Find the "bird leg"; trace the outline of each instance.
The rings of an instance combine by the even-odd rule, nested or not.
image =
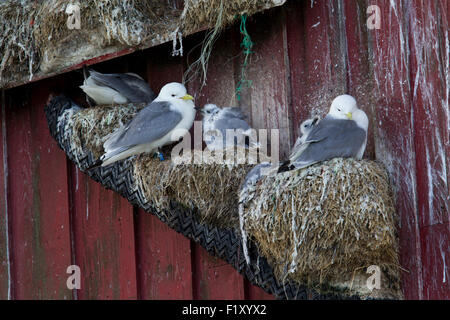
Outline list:
[[[160,161],[164,161],[165,160],[163,155],[159,147],[157,152],[155,152],[154,156],[158,156]]]

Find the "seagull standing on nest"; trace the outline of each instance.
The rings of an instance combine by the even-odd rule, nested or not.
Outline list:
[[[160,147],[170,144],[182,138],[187,131],[192,127],[194,120],[196,111],[192,96],[188,94],[184,85],[173,82],[164,86],[155,100],[140,111],[136,115],[130,122],[109,135],[103,145],[105,152],[95,164],[88,169],[100,166],[106,166],[115,162],[131,156],[147,152],[158,152],[162,161],[162,156],[158,151]]]
[[[335,98],[332,103],[329,112],[326,117],[313,127],[306,137],[304,142],[299,147],[301,150],[280,166],[278,172],[304,168],[316,163],[338,157],[347,158],[352,157],[357,159],[361,159],[365,150],[367,138],[368,122],[368,118],[364,111],[358,109],[356,101],[351,95],[342,95]]]
[[[150,103],[155,98],[155,94],[151,89],[146,81],[136,74],[132,73],[126,73],[122,74],[118,73],[112,74],[102,74],[91,69],[89,70],[85,69],[83,70],[85,77],[84,83],[80,87],[86,94],[90,98],[98,105],[122,104],[129,103]]]
[[[202,124],[203,126],[203,138],[209,150],[215,150],[222,149],[233,146],[240,142],[236,140],[240,133],[243,137],[251,135],[251,127],[245,120],[245,118],[240,108],[236,107],[230,107],[220,108],[214,104],[206,104],[200,111],[203,116]],[[232,141],[226,137],[228,129],[238,131],[235,139]]]

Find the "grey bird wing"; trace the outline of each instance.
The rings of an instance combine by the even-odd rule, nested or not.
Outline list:
[[[244,187],[245,187],[249,184],[256,184],[260,179],[263,176],[261,170],[265,168],[270,168],[271,164],[267,162],[263,162],[263,163],[258,164],[251,169],[247,174],[242,185]]]
[[[289,156],[289,159],[292,160],[296,159],[304,150],[308,145],[309,144],[305,143],[305,139],[302,137],[298,137],[293,147]]]
[[[238,118],[244,120],[246,120],[246,118],[242,111],[242,109],[238,107],[229,107],[222,109],[223,115],[225,117],[234,118]]]
[[[215,121],[215,128],[225,132],[226,129],[241,129],[245,131],[246,130],[250,129],[250,127],[248,123],[244,120],[242,118],[231,116],[231,114],[224,114],[222,117]]]
[[[137,145],[150,143],[163,137],[168,133],[175,128],[178,123],[182,120],[182,116],[179,112],[170,110],[170,104],[167,102],[152,102],[138,113],[128,124],[120,128],[110,136],[104,144],[104,148],[107,153],[113,152],[116,153],[115,150],[125,150]]]
[[[358,127],[354,121],[346,120],[340,120],[325,118],[308,134],[306,141],[309,144],[293,163],[296,168],[301,168],[319,162],[329,160],[336,157],[341,157],[346,158],[351,157],[355,157],[364,142],[366,138],[366,132],[362,128]]]
[[[155,97],[154,93],[146,82],[136,75],[132,74],[104,74],[97,72],[93,70],[89,70],[91,78],[100,85],[106,86],[111,88],[115,90],[127,98],[130,102],[134,103],[145,102],[151,102]]]

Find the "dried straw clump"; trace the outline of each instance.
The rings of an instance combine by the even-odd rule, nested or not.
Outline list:
[[[252,201],[247,201],[241,197],[243,208],[243,228],[245,233],[256,242],[260,251],[272,265],[279,280],[291,279],[300,283],[306,283],[320,290],[326,290],[324,285],[369,297],[400,298],[398,250],[395,207],[386,172],[378,163],[371,161],[338,158],[303,169],[265,177],[246,198]],[[373,264],[379,266],[383,272],[381,290],[370,291],[366,284],[366,269]]]
[[[131,1],[127,0],[109,0],[75,1],[53,0],[44,2],[40,7],[34,33],[36,44],[40,48],[42,59],[41,70],[46,73],[80,62],[80,56],[84,59],[116,51],[127,46],[134,46],[139,45],[151,38],[161,36],[168,37],[176,24],[180,12],[167,2],[140,0]],[[67,24],[68,16],[65,12],[67,5],[72,3],[78,5],[80,9],[81,29],[68,29]]]
[[[169,209],[170,202],[174,201],[186,208],[193,209],[202,221],[221,227],[229,227],[239,230],[238,205],[238,189],[251,167],[247,164],[241,164],[227,165],[214,163],[206,164],[175,164],[171,161],[160,161],[151,155],[142,155],[136,158],[134,166],[134,175],[138,185],[144,192],[145,197],[158,209],[162,211]]]
[[[124,0],[92,0],[88,1],[74,0],[49,0],[45,1],[23,0],[7,0],[0,3],[0,88],[11,82],[25,81],[27,75],[30,80],[35,73],[44,74],[55,72],[97,56],[110,54],[131,46],[152,45],[170,41],[174,43],[174,54],[182,54],[182,42],[177,50],[177,41],[181,41],[181,37],[201,29],[215,27],[203,54],[207,61],[213,44],[222,27],[232,22],[237,14],[246,13],[251,14],[264,9],[282,4],[286,0],[185,0],[183,12],[178,8],[176,1]],[[67,24],[69,16],[66,12],[68,5],[77,5],[80,10],[80,29],[69,29]],[[205,61],[201,65],[205,67]]]
[[[28,74],[30,79],[38,67],[39,63],[39,54],[33,40],[33,28],[37,11],[35,6],[31,5],[25,5],[17,1],[9,0],[0,2],[0,88],[4,86],[8,81],[17,81],[21,80],[23,76]]]
[[[138,46],[151,40],[159,43],[171,40],[173,31],[178,27],[179,19],[181,12],[174,2],[166,1],[131,0],[92,0],[88,1],[70,0],[27,1],[9,0],[0,3],[0,86],[4,86],[8,82],[25,80],[24,76],[28,74],[30,79],[39,68],[41,72],[48,73],[59,70],[93,57],[118,51],[128,46]],[[69,29],[67,25],[68,17],[65,10],[70,4],[78,5],[80,12],[80,29]]]
[[[170,160],[172,146],[168,146],[162,149],[166,161],[161,161],[152,154],[144,154],[134,158],[134,175],[138,185],[144,192],[145,197],[158,209],[162,211],[170,209],[170,201],[174,201],[189,209],[194,209],[204,221],[220,226],[232,227],[238,230],[239,224],[237,201],[238,197],[238,189],[251,166],[247,164],[221,164],[217,164],[218,157],[212,153],[210,157],[205,157],[200,164],[173,164]],[[82,154],[84,150],[91,151],[96,159],[104,153],[103,144],[109,134],[132,119],[137,112],[143,108],[146,104],[128,104],[117,106],[100,106],[92,108],[82,109],[68,116],[62,115],[66,120],[64,131],[69,135],[73,150],[76,150],[75,154]],[[188,163],[195,163],[191,151],[185,151],[190,154],[192,160]],[[224,150],[223,157],[227,156],[229,152]],[[71,112],[70,108],[67,112]]]
[[[207,26],[211,27],[216,25],[218,20],[220,19],[220,26],[223,27],[232,23],[238,15],[246,13],[248,15],[283,4],[286,0],[234,0],[230,1],[226,0],[184,0],[184,10],[180,17],[182,29],[184,33],[198,30]]]
[[[99,17],[99,13],[93,5],[93,1],[73,1],[53,0],[44,2],[40,5],[34,29],[34,38],[36,45],[40,50],[41,62],[40,71],[47,73],[70,66],[72,64],[81,62],[80,59],[86,59],[94,56],[98,54],[102,48],[106,47],[108,43],[102,38],[102,25]],[[67,25],[68,15],[64,12],[68,4],[77,4],[80,9],[80,29],[69,29]]]
[[[138,111],[145,107],[145,103],[140,104],[113,105],[109,106],[99,106],[91,108],[82,109],[72,115],[66,123],[65,132],[71,136],[72,146],[74,150],[78,150],[80,154],[85,147],[94,154],[94,156],[98,158],[104,153],[103,144],[106,139],[107,135],[115,131],[116,129],[130,121]]]

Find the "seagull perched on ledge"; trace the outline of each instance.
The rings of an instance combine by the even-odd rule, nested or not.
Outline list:
[[[161,90],[157,98],[136,114],[136,116],[127,124],[119,128],[114,132],[109,135],[103,145],[105,152],[95,164],[87,169],[91,169],[100,166],[105,166],[128,157],[146,152],[157,152],[160,147],[170,144],[178,140],[192,127],[194,120],[196,111],[192,96],[188,94],[184,85],[173,82],[165,85]]]
[[[228,107],[220,108],[214,104],[206,104],[200,111],[203,116],[202,124],[203,128],[203,138],[209,150],[216,150],[234,146],[240,142],[236,140],[239,133],[244,137],[250,136],[252,132],[250,126],[246,121],[241,109],[237,107]],[[231,130],[235,131],[236,137],[227,139],[227,130]],[[251,140],[250,143],[254,143]]]
[[[287,161],[280,166],[278,172],[282,172],[295,169],[300,169],[316,163],[338,157],[347,158],[352,157],[357,159],[361,159],[365,150],[367,138],[368,122],[368,118],[364,111],[358,109],[356,101],[351,95],[342,95],[335,98],[332,103],[329,112],[323,120],[313,127],[306,137],[303,143],[298,147],[302,149],[294,155]]]
[[[83,71],[85,75],[84,83],[79,87],[98,105],[120,104],[131,103],[150,103],[155,98],[155,94],[151,89],[146,81],[136,74],[132,73],[126,73],[102,74],[91,69],[87,70],[86,67]]]

